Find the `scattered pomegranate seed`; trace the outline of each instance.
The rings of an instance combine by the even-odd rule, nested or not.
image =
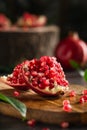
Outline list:
[[[70,101],[68,100],[63,100],[63,106],[66,105],[70,104]]]
[[[29,126],[34,127],[36,123],[36,120],[32,119],[30,120],[28,120],[27,123]]]
[[[85,101],[83,97],[81,97],[79,102],[83,104]]]
[[[82,103],[87,102],[87,95],[82,95],[84,96],[80,97],[80,101],[78,102]]]
[[[63,122],[59,125],[63,128],[68,128],[69,126],[69,122]]]
[[[69,104],[67,104],[63,106],[63,110],[67,112],[71,112],[72,110],[72,106]]]
[[[15,92],[13,93],[15,97],[17,97],[21,94],[17,91],[13,91]]]
[[[76,93],[73,89],[69,94],[70,97],[72,97],[76,96]]]
[[[82,93],[83,95],[87,95],[87,90],[83,90]]]

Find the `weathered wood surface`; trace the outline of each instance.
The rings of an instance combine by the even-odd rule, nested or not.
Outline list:
[[[79,123],[86,124],[87,122],[87,103],[83,104],[78,103],[80,97],[83,89],[87,89],[85,87],[77,85],[70,85],[70,90],[75,90],[77,92],[77,96],[75,97],[69,97],[68,94],[66,94],[62,97],[50,98],[42,97],[31,91],[26,92],[22,92],[18,98],[20,100],[26,104],[27,108],[27,119],[31,119],[33,118],[39,121],[49,123],[58,124],[63,121],[67,121],[71,123],[75,123],[75,124],[79,122]],[[2,102],[0,102],[0,113],[10,116],[16,117],[19,118],[21,117],[20,113],[16,110],[10,105]],[[1,82],[0,83],[0,93],[2,93],[9,96],[13,96],[14,89],[7,85]],[[63,104],[62,103],[64,99],[69,99],[72,106],[72,112],[64,112],[62,108],[63,108]]]

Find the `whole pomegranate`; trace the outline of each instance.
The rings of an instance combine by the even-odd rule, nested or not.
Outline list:
[[[73,60],[77,62],[78,63],[80,64],[78,65],[82,65],[84,66],[87,61],[87,46],[85,42],[79,38],[78,33],[76,32],[72,33],[69,33],[69,36],[68,36],[62,40],[58,44],[55,50],[55,55],[57,58],[57,59],[61,64],[63,68],[68,70],[71,69],[72,69],[72,65],[70,63],[71,60]]]
[[[3,30],[9,29],[10,25],[11,27],[11,22],[4,14],[0,13],[0,30],[1,30],[5,29]]]

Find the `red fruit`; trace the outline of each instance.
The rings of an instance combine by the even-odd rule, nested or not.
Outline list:
[[[68,128],[69,127],[69,123],[67,122],[63,122],[59,125],[63,128]]]
[[[25,63],[26,66],[29,61],[25,61],[22,63],[17,65],[14,69],[12,73],[12,74],[6,76],[2,76],[1,79],[3,82],[17,89],[22,90],[28,90],[29,88],[29,87],[25,82],[24,78],[22,74],[22,67]]]
[[[67,112],[71,112],[72,110],[72,106],[70,104],[66,104],[63,106],[63,110]]]
[[[17,91],[14,91],[14,96],[17,97],[21,94]]]
[[[57,58],[57,59],[61,64],[64,69],[72,69],[72,67],[70,63],[70,60],[74,60],[75,61],[81,65],[83,64],[84,65],[87,61],[87,46],[85,42],[79,38],[77,33],[72,34],[74,35],[70,35],[64,39],[60,41],[60,44],[59,42],[55,50],[55,55]]]
[[[38,27],[43,26],[46,24],[47,20],[46,16],[41,15],[40,17],[39,15],[33,25],[34,27]]]
[[[23,75],[26,82],[29,87],[37,93],[41,95],[48,96],[57,95],[61,93],[64,93],[68,88],[68,82],[65,78],[65,76],[62,68],[60,64],[56,60],[56,58],[47,56],[44,56],[39,59],[34,59],[29,62],[29,64],[25,65],[24,63],[23,70]]]
[[[79,102],[83,104],[85,101],[83,97],[81,97]]]
[[[24,27],[25,30],[27,27],[37,27],[44,26],[45,25],[47,21],[47,17],[43,15],[37,15],[39,16],[25,12],[22,17],[21,16],[17,22],[18,26]]]
[[[80,97],[80,101],[78,102],[82,103],[87,102],[87,95],[84,95]]]
[[[37,18],[38,17],[29,13],[25,13],[23,14],[24,26],[33,26],[33,25]]]
[[[76,95],[76,93],[73,89],[69,94],[70,97],[75,97]]]
[[[70,104],[70,101],[68,100],[63,100],[63,106],[66,105]]]
[[[28,119],[27,123],[29,126],[34,127],[36,123],[37,122],[33,119],[29,120]]]
[[[4,29],[8,29],[8,28],[11,24],[10,20],[3,14],[0,14],[0,30]]]
[[[87,95],[87,90],[83,90],[82,93],[83,95]]]

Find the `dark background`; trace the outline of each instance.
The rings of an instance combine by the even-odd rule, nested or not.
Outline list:
[[[22,15],[25,11],[36,14],[43,14],[47,16],[48,20],[48,24],[54,24],[59,26],[61,30],[61,38],[65,37],[70,30],[77,31],[82,39],[86,41],[87,41],[87,8],[87,0],[0,0],[0,12],[4,13],[14,22],[16,21],[18,17]]]

